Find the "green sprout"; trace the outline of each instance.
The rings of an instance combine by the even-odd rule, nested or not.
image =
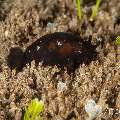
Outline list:
[[[29,103],[28,107],[25,108],[24,120],[42,120],[42,117],[40,116],[40,112],[41,114],[44,110],[44,105],[43,101],[40,101],[36,98],[32,100],[31,103]]]
[[[117,36],[116,39],[116,44],[119,44],[120,46],[120,36]]]
[[[81,21],[82,18],[82,13],[81,4],[81,0],[77,0],[77,4],[78,16]]]
[[[96,0],[96,4],[92,9],[92,13],[90,19],[90,21],[93,21],[97,15],[98,11],[101,1],[102,0]]]

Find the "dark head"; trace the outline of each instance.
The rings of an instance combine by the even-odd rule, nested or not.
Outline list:
[[[16,48],[11,48],[9,52],[9,55],[7,57],[7,63],[11,70],[16,69],[17,71],[21,71],[24,65],[24,52],[18,47],[14,47]]]
[[[92,44],[90,40],[86,41],[84,41],[83,46],[83,52],[84,50],[83,55],[83,63],[88,64],[92,62],[90,61],[93,61],[97,59],[98,53],[96,50],[96,48],[99,46],[97,44],[95,45]]]

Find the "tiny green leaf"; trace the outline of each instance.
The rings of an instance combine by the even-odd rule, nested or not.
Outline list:
[[[117,36],[116,39],[116,44],[119,44],[120,46],[120,36]]]
[[[82,18],[82,13],[81,4],[81,0],[77,0],[77,6],[78,16],[81,21]]]
[[[36,98],[32,100],[31,103],[27,106],[29,107],[26,107],[25,111],[24,120],[42,120],[41,115],[40,117],[40,113],[44,111],[44,103],[41,101],[40,101]]]
[[[102,0],[96,0],[96,4],[92,9],[92,14],[90,18],[91,21],[93,21],[97,15],[98,11],[101,1]]]

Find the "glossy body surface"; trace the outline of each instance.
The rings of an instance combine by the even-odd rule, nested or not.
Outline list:
[[[96,50],[96,46],[92,45],[90,41],[83,41],[79,36],[72,33],[59,32],[55,32],[55,33],[44,35],[46,36],[43,36],[34,42],[29,46],[28,46],[26,50],[23,54],[23,58],[24,57],[21,62],[21,65],[18,67],[22,69],[25,65],[29,63],[30,64],[34,59],[35,61],[36,66],[38,66],[39,62],[42,62],[43,66],[53,66],[55,65],[62,68],[66,67],[68,71],[74,71],[79,65],[83,63],[88,64],[93,60],[95,59],[97,54]],[[9,54],[9,58],[10,58],[10,54],[13,56],[15,55],[12,53]],[[14,62],[13,60],[12,64]],[[20,63],[19,61],[18,63]],[[17,69],[17,66],[16,67]]]

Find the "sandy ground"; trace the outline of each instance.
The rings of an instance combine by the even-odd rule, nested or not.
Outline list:
[[[86,102],[92,99],[95,101],[97,105],[101,106],[102,110],[99,115],[96,116],[96,120],[120,120],[120,45],[115,45],[115,37],[120,34],[120,0],[105,0],[101,4],[98,15],[93,23],[89,22],[89,17],[91,12],[91,8],[95,3],[91,0],[85,0],[85,3],[83,5],[83,10],[85,15],[82,21],[79,21],[77,15],[77,9],[76,5],[75,0],[56,0],[2,0],[0,3],[0,120],[22,120],[25,106],[34,98],[38,98],[43,100],[45,104],[45,110],[43,114],[43,120],[85,120],[89,117],[85,109]],[[11,71],[7,65],[6,61],[6,57],[9,53],[10,47],[19,47],[24,50],[32,43],[42,36],[49,33],[53,33],[54,32],[74,32],[78,34],[83,38],[87,37],[92,36],[91,40],[93,44],[97,43],[98,41],[102,41],[98,48],[99,54],[97,60],[92,62],[88,65],[83,64],[75,71],[75,75],[68,75],[66,71],[64,71],[64,76],[59,76],[53,77],[54,74],[60,70],[56,67],[44,67],[40,64],[36,70],[33,60],[31,67],[29,66],[25,67],[22,72],[19,72],[16,76],[15,70]]]

